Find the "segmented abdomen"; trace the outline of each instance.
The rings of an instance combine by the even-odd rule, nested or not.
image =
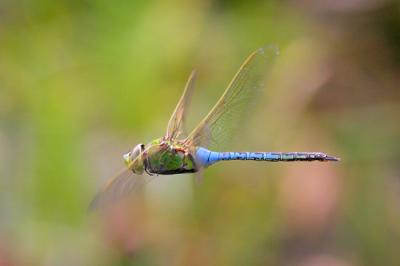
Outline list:
[[[218,152],[210,151],[204,148],[199,147],[196,152],[196,159],[204,168],[214,163],[219,161],[232,160],[244,160],[267,161],[275,162],[282,161],[338,161],[338,159],[320,152]]]
[[[218,160],[246,160],[273,161],[271,162],[278,161],[325,161],[329,156],[323,153],[317,152],[224,152],[219,154]]]

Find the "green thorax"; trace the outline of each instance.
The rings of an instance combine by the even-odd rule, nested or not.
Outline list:
[[[181,143],[177,141],[172,141],[161,138],[153,141],[149,143],[146,147],[144,154],[144,162],[146,170],[150,173],[159,174],[173,174],[189,172],[196,172],[197,168],[195,163],[194,158],[187,147]]]

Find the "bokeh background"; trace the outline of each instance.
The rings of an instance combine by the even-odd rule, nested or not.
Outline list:
[[[291,265],[314,266],[400,265],[400,91],[400,2],[387,0],[217,1],[92,1],[0,0],[0,265]],[[232,149],[266,151],[322,151],[342,157],[341,163],[281,163],[225,162],[208,169],[199,185],[191,175],[160,177],[130,199],[102,213],[86,214],[87,204],[106,179],[124,166],[120,156],[138,143],[147,142],[164,134],[166,124],[191,70],[197,68],[198,80],[190,115],[189,126],[194,126],[216,101],[241,63],[252,50],[270,44],[279,46],[281,52],[270,72],[267,83],[255,111],[251,112],[231,145]]]

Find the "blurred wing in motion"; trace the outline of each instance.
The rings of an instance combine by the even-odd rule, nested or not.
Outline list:
[[[190,75],[185,87],[184,91],[171,117],[168,124],[166,137],[169,139],[175,139],[181,136],[184,132],[184,125],[186,113],[188,108],[187,108],[191,100],[192,95],[196,76],[196,72],[192,71],[191,75]]]
[[[121,171],[107,182],[101,190],[94,198],[90,204],[88,208],[89,212],[105,206],[116,202],[120,200],[129,195],[132,191],[140,189],[147,183],[153,179],[153,176],[141,175],[137,175],[133,173],[130,169],[126,168]]]
[[[233,131],[239,129],[240,121],[246,115],[251,115],[250,105],[257,97],[257,93],[261,91],[263,85],[262,83],[266,74],[268,67],[279,52],[276,47],[272,46],[271,47],[261,48],[253,52],[244,62],[228,86],[224,93],[209,113],[189,135],[185,141],[187,145],[208,147],[207,146],[219,147],[232,135]]]

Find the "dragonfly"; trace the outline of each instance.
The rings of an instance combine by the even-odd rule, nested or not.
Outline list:
[[[220,98],[210,111],[190,133],[186,134],[185,128],[188,106],[192,97],[196,76],[196,71],[192,71],[186,83],[183,93],[176,106],[168,123],[166,132],[164,136],[156,139],[147,144],[139,144],[123,156],[126,167],[107,182],[94,198],[89,207],[89,211],[123,198],[144,185],[158,175],[171,175],[189,173],[199,173],[204,169],[218,162],[236,160],[245,160],[275,162],[288,162],[301,161],[306,162],[317,161],[322,162],[339,161],[339,158],[320,152],[220,152],[211,149],[224,141],[231,132],[241,130],[239,120],[249,114],[248,109],[253,101],[257,98],[257,94],[263,87],[266,72],[279,51],[276,47],[272,46],[257,49],[244,61]]]

